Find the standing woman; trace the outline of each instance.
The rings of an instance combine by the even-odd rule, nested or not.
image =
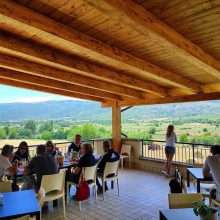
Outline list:
[[[170,177],[170,172],[171,164],[173,157],[175,153],[175,143],[177,140],[176,133],[174,131],[174,127],[173,125],[169,125],[167,128],[166,137],[166,143],[165,148],[166,160],[165,164],[164,171],[161,172],[167,177]]]

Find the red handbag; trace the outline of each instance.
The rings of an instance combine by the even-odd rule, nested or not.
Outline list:
[[[75,197],[76,200],[79,201],[87,200],[89,198],[90,194],[90,189],[88,184],[84,177],[82,177],[82,179],[80,181],[79,187],[77,189]]]

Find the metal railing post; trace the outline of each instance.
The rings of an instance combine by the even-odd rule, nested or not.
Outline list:
[[[195,162],[195,146],[196,145],[192,144],[193,152],[193,166]]]

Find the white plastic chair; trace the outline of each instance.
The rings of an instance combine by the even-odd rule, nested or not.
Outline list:
[[[187,193],[171,193],[173,194],[168,194],[169,208],[170,209],[187,208],[193,208],[194,206],[193,202],[201,200],[203,200],[203,198],[202,194],[194,193],[189,194]]]
[[[131,149],[131,145],[129,145],[123,144],[121,149],[120,158],[121,164],[121,168],[123,168],[123,163],[125,158],[128,158],[129,162],[129,166],[130,168],[130,163]]]
[[[65,192],[64,188],[65,182],[65,171],[59,171],[61,172],[57,174],[47,175],[43,175],[41,185],[43,188],[45,192],[45,197],[42,198],[42,203],[45,202],[49,202],[57,199],[62,198],[63,208],[64,218],[66,218],[65,205]]]
[[[183,176],[180,171],[176,168],[175,171],[177,176],[177,180],[181,183],[182,187],[183,193],[196,194],[197,192],[197,188],[195,186],[187,187],[185,181],[183,180]],[[200,192],[203,196],[204,197],[208,198],[209,202],[210,206],[211,204],[211,197],[210,193],[211,189],[213,189],[215,186],[215,184],[202,184],[201,182],[200,187]]]
[[[43,188],[41,187],[37,195],[38,205],[39,203],[39,206],[40,210],[43,204],[43,199],[45,196],[45,192]],[[28,215],[24,215],[26,216],[23,216],[17,219],[20,220],[29,220],[30,218],[30,216]],[[41,213],[39,214],[41,215]],[[41,216],[40,217],[41,220]]]
[[[119,188],[118,175],[119,159],[118,161],[112,162],[108,162],[106,163],[103,175],[97,175],[98,178],[102,179],[103,198],[104,201],[105,198],[105,182],[108,181],[115,181],[116,179],[117,183],[118,195],[119,197]],[[112,175],[113,173],[113,177]]]
[[[82,172],[79,179],[79,182],[76,184],[73,182],[68,181],[67,184],[67,204],[69,201],[69,190],[71,185],[77,186],[78,188],[81,178],[84,177],[86,181],[90,180],[88,184],[88,185],[90,188],[94,187],[94,193],[96,203],[97,201],[97,195],[96,182],[97,166],[99,164],[97,164],[91,167],[84,167],[82,168]],[[79,201],[79,209],[81,212],[81,201]]]
[[[7,181],[3,182],[0,182],[0,193],[9,192],[13,191],[12,190],[12,188],[11,181]]]

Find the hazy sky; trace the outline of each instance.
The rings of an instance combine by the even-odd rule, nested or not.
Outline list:
[[[53,100],[57,100],[72,99],[67,97],[55,95],[47,93],[34,91],[32,90],[22,89],[14,87],[0,85],[0,103],[4,103],[21,102],[35,102]]]

